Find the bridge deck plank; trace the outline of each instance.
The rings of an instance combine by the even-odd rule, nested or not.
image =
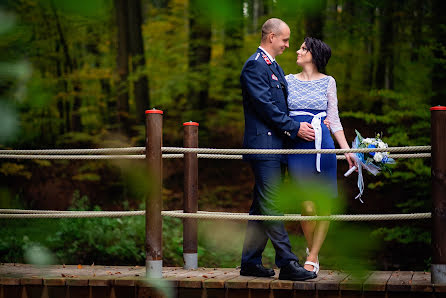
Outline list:
[[[393,272],[390,278],[387,283],[387,291],[392,292],[409,292],[411,289],[411,285],[412,281],[413,273],[412,271],[397,271]]]
[[[372,273],[373,272],[359,272],[357,273],[353,273],[345,278],[340,284],[340,290],[343,291],[362,291],[363,289],[363,285],[364,283]]]
[[[249,293],[257,295],[268,295],[274,292],[283,296],[288,292],[292,297],[294,290],[305,296],[312,296],[324,293],[331,295],[354,295],[358,292],[390,293],[413,293],[438,294],[446,292],[445,286],[432,284],[430,272],[396,271],[392,272],[382,271],[375,271],[357,275],[331,270],[321,270],[316,279],[305,281],[296,281],[278,280],[279,270],[276,270],[276,276],[269,278],[261,278],[249,276],[240,276],[238,268],[200,268],[196,270],[186,270],[180,267],[165,267],[163,271],[163,282],[161,287],[172,287],[181,293],[193,295],[210,291],[217,295],[218,290],[231,294],[243,296]],[[114,287],[123,291],[127,288],[134,287],[149,290],[160,286],[145,278],[145,267],[133,266],[101,266],[55,265],[42,267],[32,265],[16,264],[0,264],[0,289],[9,290],[13,287],[56,287],[67,286],[81,290],[89,286],[94,288],[105,287]]]
[[[386,291],[386,285],[392,274],[392,272],[390,271],[375,271],[367,278],[363,285],[363,291],[384,292]]]
[[[430,272],[414,272],[412,279],[411,286],[411,291],[414,292],[433,292],[434,288],[431,282],[431,276]]]
[[[225,285],[226,281],[234,278],[240,276],[239,271],[240,270],[233,269],[226,272],[222,272],[224,273],[213,278],[207,279],[203,282],[203,288],[214,289],[225,288]]]

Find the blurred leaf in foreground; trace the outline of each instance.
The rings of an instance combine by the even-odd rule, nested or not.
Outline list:
[[[370,260],[374,260],[372,256],[379,243],[374,239],[370,237],[371,233],[371,229],[355,222],[331,222],[327,236],[322,246],[321,253],[331,259],[335,259],[330,263],[336,263],[336,268],[340,268],[343,271],[347,271],[358,276],[362,276],[367,271],[373,269],[374,265]],[[302,201],[313,201],[316,205],[316,215],[341,214],[345,214],[344,200],[341,198],[333,198],[333,193],[321,180],[316,181],[308,180],[297,182],[289,182],[283,183],[278,192],[278,208],[285,213],[299,213]],[[325,261],[321,259],[322,265]]]
[[[15,109],[0,99],[0,142],[3,142],[12,140],[18,131],[18,117]]]
[[[39,265],[49,265],[57,263],[55,258],[49,249],[45,247],[38,244],[33,243],[28,246],[24,249],[25,251],[24,256],[27,263]]]

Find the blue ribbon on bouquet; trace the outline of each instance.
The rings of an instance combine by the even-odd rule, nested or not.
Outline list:
[[[356,153],[354,156],[356,160],[358,167],[358,178],[357,185],[359,190],[359,194],[354,199],[359,199],[360,203],[364,203],[361,198],[364,190],[364,184],[362,170],[363,168],[375,176],[379,173],[380,169],[379,167],[371,163],[367,163],[365,158],[364,153]],[[357,136],[352,144],[352,149],[357,149],[360,144],[359,138]],[[394,163],[393,159],[385,157],[385,162],[383,159],[383,163]],[[376,148],[376,146],[371,144],[367,148]],[[375,156],[375,152],[370,152],[370,156]]]

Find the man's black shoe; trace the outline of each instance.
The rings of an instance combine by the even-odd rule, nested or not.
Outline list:
[[[291,261],[287,266],[281,267],[279,277],[280,280],[286,280],[301,281],[309,279],[312,279],[317,277],[317,273],[310,271],[307,270],[303,267],[296,261]]]
[[[266,268],[261,264],[257,264],[255,265],[246,265],[242,266],[240,271],[240,275],[245,276],[268,277],[270,277],[275,275],[274,269],[270,269]]]

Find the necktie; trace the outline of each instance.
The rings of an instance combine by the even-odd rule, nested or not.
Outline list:
[[[280,70],[279,71],[279,67],[276,61],[274,61],[273,64],[279,74],[279,75],[282,79],[282,74]]]

